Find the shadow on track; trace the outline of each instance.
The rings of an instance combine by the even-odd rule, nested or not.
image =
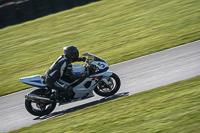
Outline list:
[[[84,108],[99,104],[100,103],[102,103],[112,100],[125,96],[128,96],[129,94],[129,92],[122,92],[124,93],[119,93],[115,95],[108,97],[103,98],[99,100],[98,100],[88,103],[78,106],[64,110],[56,112],[51,113],[51,114],[40,117],[37,117],[32,120],[44,120],[49,119],[55,117],[61,116],[65,114],[73,112]]]

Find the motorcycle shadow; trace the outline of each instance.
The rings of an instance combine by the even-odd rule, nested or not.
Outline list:
[[[102,103],[112,100],[122,97],[130,95],[129,94],[129,92],[122,92],[124,93],[119,93],[112,96],[103,98],[99,100],[94,101],[84,104],[74,107],[64,110],[56,112],[54,112],[50,114],[43,116],[34,118],[33,120],[41,120],[52,119],[50,118],[61,116],[66,114],[69,113],[82,109],[88,107],[99,104],[100,103]]]

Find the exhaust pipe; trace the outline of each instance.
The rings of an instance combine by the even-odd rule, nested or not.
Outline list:
[[[25,99],[30,100],[40,100],[40,101],[49,103],[50,102],[56,102],[54,101],[49,98],[41,97],[36,95],[28,94],[29,95],[25,95]]]

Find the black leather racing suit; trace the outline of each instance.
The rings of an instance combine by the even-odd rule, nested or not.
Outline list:
[[[65,74],[69,75],[70,79],[73,80],[80,78],[81,77],[80,73],[79,75],[74,74],[72,69],[72,65],[64,55],[61,55],[52,65],[45,73],[44,75],[44,79],[48,87],[52,88],[50,89],[55,89],[59,91],[65,91],[66,87],[65,85],[58,82],[59,79]],[[78,61],[84,61],[84,59],[83,58],[79,58]]]

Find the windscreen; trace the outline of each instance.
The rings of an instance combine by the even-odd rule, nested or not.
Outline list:
[[[89,53],[87,53],[82,55],[87,56],[88,56],[88,59],[90,59],[94,61],[99,61],[104,62],[106,61],[101,58]]]

